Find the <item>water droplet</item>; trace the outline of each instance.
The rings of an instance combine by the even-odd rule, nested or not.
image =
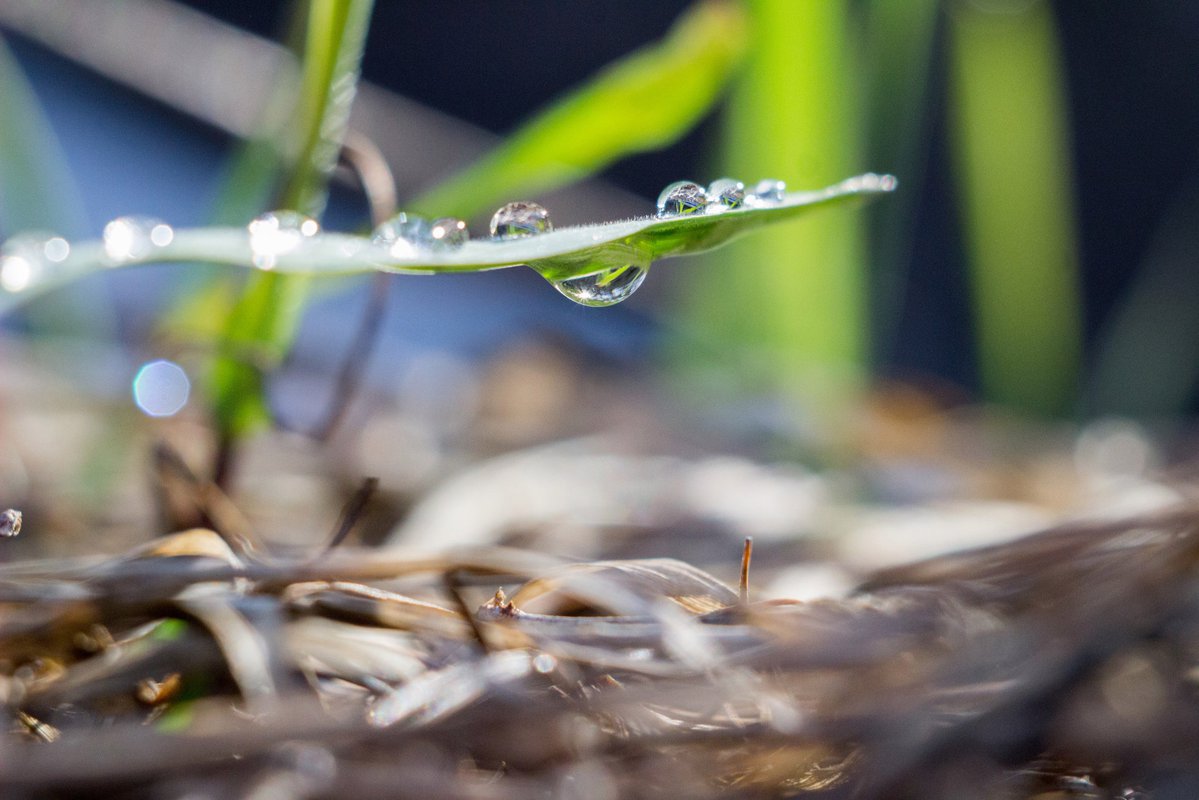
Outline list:
[[[165,246],[173,240],[174,233],[172,228],[161,220],[145,217],[126,216],[115,219],[106,224],[103,233],[103,242],[105,253],[111,262],[119,263],[147,258],[156,247]]]
[[[689,181],[678,181],[667,186],[660,194],[657,203],[657,213],[659,217],[668,217],[686,215],[703,211],[709,201],[705,189],[697,184]]]
[[[461,219],[447,217],[434,220],[430,228],[428,241],[431,247],[438,249],[445,249],[461,247],[469,240],[469,233],[466,223]]]
[[[554,229],[547,210],[539,204],[525,201],[509,202],[496,211],[490,222],[490,230],[491,236],[505,239],[525,237],[549,232]]]
[[[46,259],[54,263],[59,263],[67,259],[70,253],[70,243],[64,238],[57,235],[46,240],[43,246],[43,253]]]
[[[267,270],[275,268],[278,257],[294,250],[306,239],[316,235],[319,231],[319,224],[313,219],[297,212],[288,210],[282,210],[263,214],[249,223],[248,228],[254,266]]]
[[[546,674],[553,672],[557,667],[557,659],[552,655],[543,652],[534,657],[532,662],[533,668],[537,673]]]
[[[786,197],[786,182],[779,180],[767,178],[759,181],[745,199],[746,204],[758,206],[769,206],[783,202]]]
[[[0,513],[0,536],[8,538],[14,537],[20,534],[22,526],[22,512],[15,509],[8,509]]]
[[[425,218],[401,211],[375,228],[372,239],[374,244],[385,247],[392,256],[401,258],[414,256],[419,248],[430,239],[430,223]]]
[[[711,183],[707,191],[710,203],[709,210],[737,209],[743,206],[745,199],[745,188],[743,182],[730,178],[721,178]]]
[[[165,417],[174,415],[186,405],[190,391],[190,381],[186,373],[179,365],[167,360],[156,360],[144,364],[135,375],[132,386],[134,400],[138,407],[146,414],[153,417]]]
[[[571,300],[582,305],[597,307],[611,306],[628,298],[642,285],[647,274],[647,269],[634,264],[630,264],[590,275],[552,282],[556,289]]]
[[[45,251],[47,240],[32,234],[28,234],[8,239],[0,253],[0,287],[11,293],[22,292],[40,280],[45,268]]]

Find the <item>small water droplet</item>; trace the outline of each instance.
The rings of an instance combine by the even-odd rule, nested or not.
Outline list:
[[[175,415],[186,405],[190,392],[190,381],[186,373],[179,365],[167,360],[156,360],[144,364],[135,375],[132,386],[134,400],[138,407],[146,414],[153,417],[163,417]]]
[[[266,213],[254,219],[247,227],[249,234],[254,266],[266,270],[273,269],[277,263],[278,257],[294,250],[306,239],[316,235],[319,231],[319,224],[313,219],[297,212],[289,210],[281,210]]]
[[[373,233],[372,242],[377,245],[385,247],[392,256],[401,258],[414,256],[419,248],[430,239],[430,223],[425,218],[404,212],[400,212],[376,227]]]
[[[0,536],[8,538],[14,537],[20,534],[22,526],[22,512],[15,509],[8,509],[0,513]]]
[[[550,232],[554,229],[548,211],[539,204],[525,201],[509,202],[496,211],[490,222],[490,230],[491,236],[505,239],[518,238]]]
[[[710,203],[709,210],[737,209],[743,206],[746,194],[744,184],[740,181],[730,178],[721,178],[711,183],[707,191]]]
[[[469,231],[465,222],[459,219],[446,217],[434,220],[430,227],[428,244],[435,249],[447,249],[461,247],[469,240]]]
[[[22,292],[40,280],[46,268],[45,259],[45,252],[47,240],[33,234],[27,234],[9,239],[0,251],[0,287],[11,293]]]
[[[708,198],[704,188],[690,181],[678,181],[667,186],[659,196],[657,204],[657,213],[659,217],[668,217],[679,216],[702,212],[708,204]]]
[[[117,218],[106,224],[103,233],[103,242],[105,253],[110,261],[117,264],[146,258],[158,247],[164,246],[173,240],[174,233],[172,228],[160,220],[146,217],[126,216]]]
[[[43,253],[47,261],[55,263],[59,263],[67,259],[70,253],[70,244],[65,238],[58,236],[53,236],[45,241],[43,248]]]
[[[590,275],[552,282],[556,289],[566,297],[579,304],[594,307],[611,306],[628,298],[642,285],[647,274],[647,269],[634,264],[630,264]]]
[[[532,663],[533,668],[537,673],[546,674],[553,672],[557,667],[557,659],[552,655],[543,652],[534,657]]]
[[[780,180],[767,178],[759,181],[745,199],[746,204],[758,206],[769,206],[783,202],[786,197],[786,183]]]

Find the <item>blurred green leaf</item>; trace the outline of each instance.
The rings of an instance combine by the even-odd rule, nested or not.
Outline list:
[[[696,270],[685,287],[685,316],[712,341],[746,347],[764,356],[769,368],[759,378],[776,387],[799,383],[835,402],[841,388],[862,376],[867,335],[861,219],[845,214],[808,219],[758,236]],[[753,45],[731,95],[722,162],[725,171],[751,184],[759,178],[794,175],[819,185],[851,171],[858,161],[856,78],[852,68],[849,2],[795,2],[791,0],[753,0],[748,4]],[[735,267],[737,279],[728,278]]]
[[[1061,71],[1051,8],[1045,1],[987,10],[960,3],[951,15],[953,123],[972,272],[980,373],[988,398],[1022,410],[1053,414],[1067,411],[1076,397],[1081,343],[1081,328],[1067,135]]]
[[[489,155],[415,201],[413,207],[431,214],[467,217],[494,203],[551,189],[580,179],[629,154],[664,147],[689,130],[717,99],[746,47],[745,17],[739,5],[723,0],[709,0],[696,5],[678,20],[666,38],[607,67],[589,83],[561,99],[517,130]]]
[[[345,275],[376,271],[417,274],[478,271],[528,264],[549,280],[564,280],[620,266],[704,252],[761,227],[789,220],[815,209],[890,192],[896,185],[892,177],[869,174],[849,179],[822,190],[790,193],[777,204],[666,218],[646,217],[623,221],[563,228],[544,234],[522,238],[470,241],[457,249],[415,251],[399,256],[363,237],[337,233],[323,233],[297,243],[293,250],[278,255],[270,274],[280,278]],[[212,228],[176,231],[170,243],[123,262],[120,266],[198,261],[252,267],[253,255],[245,228]],[[0,312],[53,287],[113,265],[100,242],[75,243],[64,262],[39,264],[36,279],[16,291],[8,291],[0,272]],[[261,349],[270,346],[276,332],[265,326],[243,340],[247,349],[266,359],[278,355]],[[264,314],[258,318],[264,324],[273,318]]]

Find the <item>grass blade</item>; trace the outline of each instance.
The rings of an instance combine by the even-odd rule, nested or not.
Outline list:
[[[848,179],[822,190],[790,193],[776,205],[670,218],[646,217],[616,222],[562,228],[542,235],[523,238],[475,240],[451,251],[423,250],[397,256],[365,237],[327,232],[303,241],[289,252],[279,254],[269,274],[280,279],[348,275],[377,271],[413,274],[471,272],[526,264],[551,281],[586,275],[619,266],[694,254],[710,250],[764,226],[790,220],[816,209],[888,193],[896,187],[894,178],[869,174]],[[64,261],[21,266],[16,272],[8,261],[0,262],[0,312],[64,283],[102,269],[174,262],[206,262],[253,268],[254,258],[245,228],[207,228],[176,231],[169,243],[114,265],[99,242],[76,243]],[[256,339],[244,341],[271,343],[270,315],[262,315]]]
[[[972,272],[981,379],[988,398],[1022,410],[1050,414],[1068,411],[1076,396],[1081,343],[1081,324],[1062,83],[1050,4],[1034,3],[1015,13],[998,13],[960,4],[950,17],[952,34],[953,120]]]
[[[867,328],[860,223],[852,214],[809,219],[759,236],[702,269],[691,283],[685,311],[713,339],[761,350],[771,364],[766,379],[773,387],[798,381],[819,393],[833,392],[862,376]],[[756,0],[748,4],[754,45],[731,97],[723,159],[726,172],[748,179],[802,175],[806,181],[825,182],[847,173],[857,159],[855,81],[851,69],[848,2],[795,3],[790,0]],[[738,279],[730,282],[726,272],[735,261]]]

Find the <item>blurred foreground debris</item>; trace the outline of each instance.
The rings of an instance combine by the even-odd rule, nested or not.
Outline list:
[[[202,528],[163,538],[120,557],[13,563],[0,568],[0,692],[10,732],[0,745],[0,785],[29,797],[88,791],[114,797],[189,794],[289,797],[849,797],[860,798],[1189,797],[1199,793],[1199,507],[1114,522],[1078,523],[997,546],[879,572],[845,600],[741,602],[736,591],[684,562],[661,558],[574,565],[528,551],[474,547],[426,557],[395,550],[343,549],[287,559],[251,552]]]

